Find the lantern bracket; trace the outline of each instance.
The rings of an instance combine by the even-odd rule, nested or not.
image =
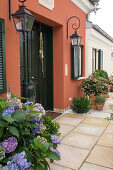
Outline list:
[[[74,16],[73,16],[68,19],[67,17],[67,40],[68,38],[68,28],[69,22],[72,18],[76,18],[79,22],[78,25],[78,27],[76,23],[72,24],[72,28],[76,31],[80,26],[80,19],[78,17]],[[76,26],[77,26],[77,27],[76,28]]]

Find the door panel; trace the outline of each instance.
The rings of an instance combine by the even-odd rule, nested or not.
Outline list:
[[[35,23],[31,32],[27,34],[26,35],[25,48],[26,46],[26,55],[25,55],[27,63],[27,78],[28,84],[26,88],[27,88],[28,94],[28,100],[30,100],[34,102],[38,102],[42,104],[44,108],[52,110],[53,108],[53,46],[52,48],[53,43],[52,32],[52,28],[45,25],[39,23]],[[44,59],[44,75],[42,72],[42,65],[41,61],[39,57],[39,53],[40,43],[39,41],[40,37],[40,30],[42,33],[43,39],[44,45],[43,43]],[[20,46],[21,66],[21,87],[24,77],[24,71],[25,65],[23,59],[23,45],[21,35],[20,36]],[[23,91],[22,94],[23,96]]]

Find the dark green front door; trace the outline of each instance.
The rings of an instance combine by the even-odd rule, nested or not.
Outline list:
[[[25,59],[24,61],[23,54],[23,40],[21,34],[20,37],[20,46],[21,66],[21,87],[22,97],[24,94],[23,89],[24,73],[24,72],[26,68],[27,76],[27,81],[25,85],[24,86],[26,86],[27,94],[27,96],[23,96],[28,98],[28,100],[41,103],[46,110],[50,109],[51,111],[53,108],[53,51],[52,28],[45,25],[39,23],[35,23],[31,32],[27,34],[26,33],[25,44]],[[43,42],[43,52],[44,54],[43,63],[39,56],[40,44],[40,32],[42,32]]]

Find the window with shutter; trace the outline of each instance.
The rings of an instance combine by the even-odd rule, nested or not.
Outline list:
[[[0,94],[7,92],[6,91],[6,71],[5,56],[5,29],[4,20],[2,19],[0,19]]]
[[[103,50],[101,49],[97,50],[99,49],[92,49],[92,72],[94,72],[96,70],[103,70]]]
[[[71,47],[72,50],[71,55],[71,78],[74,80],[80,77],[82,77],[82,58],[83,54],[82,50],[83,52],[83,47],[75,46],[73,47],[72,45],[72,49]]]

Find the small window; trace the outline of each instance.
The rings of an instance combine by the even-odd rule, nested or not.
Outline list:
[[[99,49],[100,50],[96,49],[92,49],[92,72],[94,72],[96,70],[102,70],[103,68],[103,50]]]
[[[71,78],[74,80],[80,78],[78,77],[82,77],[82,69],[83,65],[82,67],[83,53],[83,47],[82,46],[78,47],[79,46],[75,46],[73,47],[72,45],[72,49],[71,62]]]
[[[6,72],[5,57],[5,31],[4,20],[2,19],[0,19],[0,94],[7,92],[6,91]]]

